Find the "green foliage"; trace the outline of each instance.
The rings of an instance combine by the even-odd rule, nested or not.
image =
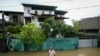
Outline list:
[[[86,33],[82,32],[78,32],[78,36],[81,38],[82,37],[88,37],[90,36]]]
[[[45,20],[43,20],[45,21],[41,24],[42,28],[43,29],[46,36],[47,38],[49,36],[50,30],[51,29],[55,27],[55,20],[53,18],[49,18]]]
[[[49,37],[50,34],[50,37],[56,37],[57,34],[61,34],[62,37],[69,37],[76,36],[77,32],[74,28],[64,23],[64,21],[60,20],[54,20],[53,18],[49,18],[45,20],[42,25],[42,29],[43,29],[47,37]],[[50,32],[50,29],[52,29],[54,30]]]
[[[77,32],[77,36],[82,37],[89,37],[89,35],[87,33],[83,32],[79,32],[80,29],[81,31],[83,24],[79,22],[81,21],[74,21],[73,19],[73,23],[74,27],[73,27]]]
[[[12,25],[10,26],[14,26],[14,24],[10,22],[5,22],[6,27],[7,26]]]
[[[28,24],[23,26],[23,28],[22,28],[20,33],[22,37],[21,38],[20,37],[21,41],[25,41],[25,43],[30,44],[34,43],[33,42],[39,45],[42,44],[45,39],[44,33],[43,33],[42,29],[35,26],[35,24],[29,23]]]
[[[18,25],[14,26],[8,25],[10,26],[7,26],[6,30],[11,33],[14,34],[19,34],[21,30],[22,26]]]
[[[56,33],[57,34],[61,34],[64,38],[64,36],[66,32],[67,26],[62,20],[58,20],[56,21],[55,22],[54,31],[52,33],[53,35],[52,36],[56,36]],[[55,35],[54,35],[54,34],[55,34]]]
[[[82,28],[83,24],[81,23],[79,22],[81,21],[74,21],[73,19],[72,23],[73,22],[74,29],[78,31],[79,30]]]
[[[66,31],[65,37],[72,37],[77,36],[78,32],[77,30],[70,26],[67,26]]]

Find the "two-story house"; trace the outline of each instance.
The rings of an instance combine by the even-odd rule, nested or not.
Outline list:
[[[24,18],[25,16],[24,20],[24,24],[26,24],[28,22],[33,22],[37,24],[39,27],[40,23],[41,23],[46,19],[50,17],[54,17],[53,18],[58,20],[59,19],[64,20],[62,19],[66,19],[64,16],[65,13],[68,13],[66,11],[56,10],[57,6],[53,6],[43,5],[29,4],[22,4],[24,7]]]
[[[68,12],[66,11],[56,10],[57,6],[41,5],[33,4],[28,4],[22,3],[23,8],[24,8],[23,12],[9,11],[4,11],[5,15],[7,15],[9,18],[9,22],[11,22],[15,24],[19,24],[20,23],[24,25],[28,23],[29,22],[35,23],[37,26],[40,26],[40,22],[41,23],[46,19],[52,17],[57,20],[63,20],[68,18],[64,17],[64,15]],[[0,12],[2,12],[1,10]]]
[[[16,25],[17,24],[23,24],[23,20],[24,16],[23,18],[23,12],[13,11],[2,11],[4,12],[4,18],[7,19],[8,19],[8,21]],[[3,12],[1,11],[0,11],[1,14]],[[6,15],[8,18],[5,17]]]

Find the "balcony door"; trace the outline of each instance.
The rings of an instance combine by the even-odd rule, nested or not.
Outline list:
[[[25,21],[26,25],[27,23],[31,23],[31,17],[25,17]]]

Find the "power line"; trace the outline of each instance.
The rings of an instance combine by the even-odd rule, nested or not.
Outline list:
[[[69,9],[62,9],[65,10],[72,10],[83,9],[95,7],[99,7],[100,5],[94,5],[94,6],[82,7]],[[10,6],[0,6],[1,7],[11,7],[22,6],[20,5],[14,5]],[[45,3],[49,3],[60,2],[60,1],[54,1],[50,2],[42,2]],[[67,1],[74,1],[72,0],[67,0]],[[62,2],[63,2],[66,1],[66,0],[63,0]],[[42,4],[40,3],[35,3],[38,4]]]
[[[53,1],[47,2],[35,3],[33,4],[37,4],[48,3],[52,3],[61,2],[70,1],[74,1],[72,0],[64,0],[60,1]],[[11,7],[20,6],[22,5],[12,5],[8,6],[0,6],[1,7]]]
[[[69,9],[62,9],[65,10],[72,10],[83,9],[95,7],[99,7],[100,5],[94,5],[94,6],[82,7]],[[11,7],[20,6],[22,5],[14,5],[10,6],[0,6],[1,7]]]
[[[52,3],[61,2],[70,1],[74,1],[72,0],[64,0],[60,1],[57,1],[45,2],[42,3]],[[41,3],[35,3],[38,4],[43,4]]]
[[[63,9],[66,10],[72,10],[83,9],[95,7],[99,7],[100,5],[94,5],[94,6],[82,7],[70,9]]]

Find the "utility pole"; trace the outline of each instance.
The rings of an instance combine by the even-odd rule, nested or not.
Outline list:
[[[2,30],[3,34],[3,50],[5,53],[6,49],[6,43],[5,32],[5,22],[4,15],[4,11],[2,11],[2,26],[3,32]]]
[[[3,35],[3,39],[5,39],[5,21],[4,16],[4,12],[2,10],[2,23]]]

